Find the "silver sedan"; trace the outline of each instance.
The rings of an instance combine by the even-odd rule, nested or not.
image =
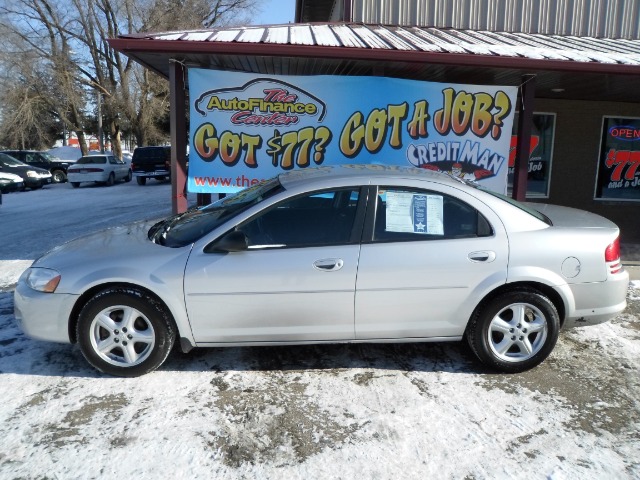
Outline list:
[[[299,170],[279,175],[204,207],[176,215],[153,225],[138,224],[116,228],[70,242],[41,257],[23,274],[15,291],[15,317],[26,333],[37,339],[78,344],[91,365],[112,375],[137,376],[156,369],[163,363],[177,340],[185,353],[193,347],[351,342],[433,342],[465,340],[482,363],[498,371],[519,372],[538,365],[551,353],[561,329],[599,323],[613,318],[625,308],[629,277],[620,264],[618,227],[606,219],[587,212],[556,206],[522,204],[447,175],[424,170],[364,165]]]

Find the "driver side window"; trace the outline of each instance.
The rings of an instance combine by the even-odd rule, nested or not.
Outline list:
[[[349,188],[336,190],[315,192],[291,198],[279,203],[254,217],[237,228],[247,235],[250,249],[265,248],[300,247],[345,244],[350,242],[355,219],[359,196],[359,188]]]

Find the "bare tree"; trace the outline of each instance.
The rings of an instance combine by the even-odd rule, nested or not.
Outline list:
[[[70,0],[14,0],[0,6],[0,23],[13,40],[13,49],[17,51],[20,45],[42,60],[52,84],[49,94],[32,105],[45,105],[71,130],[75,130],[82,144],[86,122],[84,116],[88,102],[99,104],[104,126],[117,156],[121,156],[121,133],[124,126],[134,133],[139,145],[161,141],[168,114],[168,86],[166,82],[110,48],[106,40],[124,33],[209,27],[243,21],[253,12],[253,0]],[[23,72],[24,77],[34,80],[32,72]],[[29,121],[37,121],[32,116]]]

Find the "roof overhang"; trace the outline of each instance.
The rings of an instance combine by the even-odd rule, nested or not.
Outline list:
[[[519,85],[524,74],[536,74],[536,97],[616,101],[640,103],[640,41],[566,37],[548,35],[463,31],[448,29],[398,27],[341,23],[337,24],[298,24],[128,35],[108,40],[111,46],[146,67],[165,77],[169,77],[169,64],[176,61],[194,67],[278,75],[383,75],[423,80],[458,83]]]

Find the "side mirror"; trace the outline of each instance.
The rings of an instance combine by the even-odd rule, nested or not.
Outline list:
[[[204,250],[205,253],[224,253],[244,251],[248,249],[248,238],[244,232],[234,230],[225,234],[217,240],[206,246]]]

